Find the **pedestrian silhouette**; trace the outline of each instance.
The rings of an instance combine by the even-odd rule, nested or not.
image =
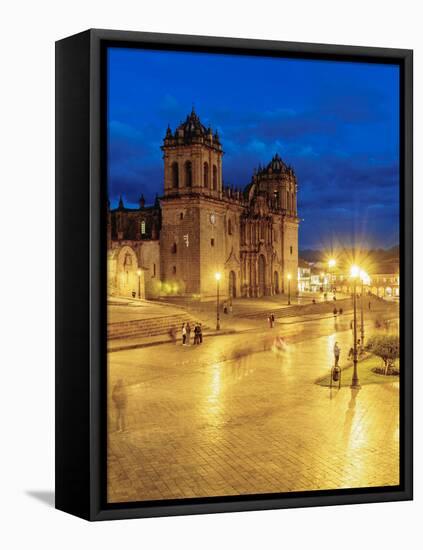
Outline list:
[[[334,349],[333,349],[335,361],[335,367],[338,367],[340,355],[340,349],[338,345],[338,342],[335,342]]]
[[[112,394],[112,399],[115,406],[116,412],[116,428],[118,432],[126,431],[126,420],[127,398],[127,394],[126,389],[123,384],[123,380],[119,379],[113,389]]]

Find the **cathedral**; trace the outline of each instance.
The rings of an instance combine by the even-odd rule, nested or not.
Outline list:
[[[113,296],[132,296],[142,298],[156,298],[160,296],[177,295],[206,300],[216,295],[216,273],[220,274],[220,293],[226,297],[261,297],[287,292],[288,280],[292,279],[292,291],[296,290],[298,263],[298,240],[297,183],[294,171],[276,154],[267,165],[256,168],[249,184],[242,189],[225,186],[222,179],[223,149],[218,133],[204,126],[193,109],[184,122],[173,131],[168,127],[162,145],[164,168],[164,194],[148,207],[142,195],[137,208],[126,208],[121,197],[117,208],[108,210],[108,293]]]

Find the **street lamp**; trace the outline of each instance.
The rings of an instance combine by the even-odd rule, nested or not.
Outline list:
[[[141,275],[142,273],[140,269],[137,270],[138,280],[138,298],[141,299]]]
[[[336,261],[334,258],[330,258],[328,262],[329,271],[331,286],[331,290],[333,293],[333,269],[336,265]]]
[[[219,296],[221,273],[216,271],[215,276],[215,277],[217,285],[217,300],[216,319],[216,330],[220,330],[220,313]]]
[[[362,352],[364,348],[364,336],[365,338],[364,331],[364,284],[368,284],[369,278],[369,277],[365,271],[361,270],[360,272],[361,286],[361,345],[360,347]]]
[[[353,281],[353,341],[353,373],[351,385],[351,388],[355,389],[359,389],[360,387],[358,376],[357,365],[357,298],[356,291],[357,279],[360,275],[360,270],[358,266],[354,265],[351,268],[350,275]]]
[[[287,276],[288,282],[288,305],[292,304],[291,303],[291,275],[289,272]]]

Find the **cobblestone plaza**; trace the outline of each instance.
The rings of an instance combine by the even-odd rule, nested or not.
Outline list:
[[[201,346],[182,347],[179,343],[109,353],[108,502],[120,502],[217,496],[395,485],[399,484],[399,383],[395,381],[363,385],[358,391],[350,388],[351,368],[344,369],[341,389],[319,386],[315,381],[327,374],[333,360],[333,347],[336,340],[341,348],[341,366],[346,364],[351,335],[347,325],[334,327],[334,320],[328,318],[282,328],[289,344],[285,352],[257,351],[269,337],[269,330],[208,337]],[[112,389],[120,378],[124,382],[127,395],[126,425],[123,431],[116,430],[116,413],[111,398]],[[370,334],[374,329],[370,321],[365,330]],[[276,325],[274,334],[281,332],[281,326]]]

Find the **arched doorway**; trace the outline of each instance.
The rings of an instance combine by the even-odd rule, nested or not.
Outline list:
[[[279,294],[279,276],[277,271],[275,271],[274,274],[274,290],[275,294]]]
[[[137,257],[134,249],[129,246],[125,245],[110,252],[108,259],[108,286],[110,295],[145,298],[144,277],[144,271],[139,269]]]
[[[235,298],[236,296],[236,275],[234,271],[230,271],[229,276],[229,297],[231,298]]]
[[[258,294],[260,297],[265,295],[266,279],[266,264],[264,256],[262,254],[259,256],[258,263]]]

